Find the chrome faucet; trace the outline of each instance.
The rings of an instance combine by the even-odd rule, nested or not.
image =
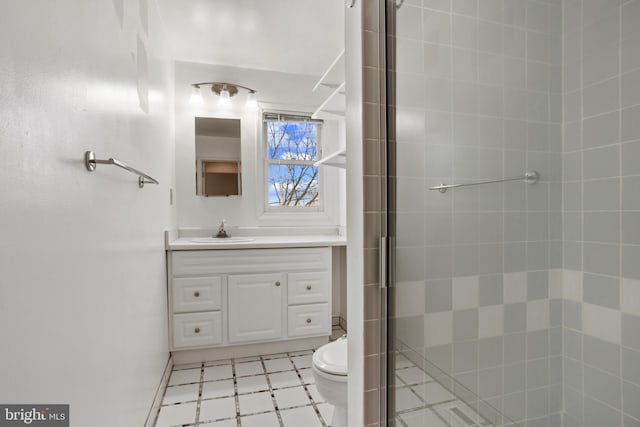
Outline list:
[[[214,236],[217,238],[226,238],[230,237],[225,229],[225,222],[227,222],[223,219],[220,224],[218,230],[217,234]]]

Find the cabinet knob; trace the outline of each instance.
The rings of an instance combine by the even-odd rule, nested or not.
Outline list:
[[[309,324],[313,321],[312,320],[311,318],[307,318],[306,321],[307,324]]]
[[[276,281],[275,284],[275,286],[279,287],[281,285],[280,281]]]
[[[196,327],[194,331],[196,334],[200,333],[200,328],[198,327]]]
[[[195,291],[194,293],[194,297],[198,297],[200,296],[200,292],[199,291]]]
[[[307,285],[306,288],[307,290],[311,290],[312,288],[312,286],[311,285]]]

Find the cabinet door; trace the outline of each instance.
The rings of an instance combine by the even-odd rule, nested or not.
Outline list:
[[[282,274],[234,275],[228,276],[228,308],[229,342],[235,343],[239,342],[264,340],[282,338],[282,331],[284,284]]]

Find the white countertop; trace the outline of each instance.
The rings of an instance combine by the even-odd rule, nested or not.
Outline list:
[[[346,246],[346,236],[334,235],[322,235],[308,235],[264,236],[237,236],[240,237],[251,237],[253,241],[222,243],[214,242],[201,242],[195,237],[181,237],[168,243],[168,250],[195,250],[230,249],[280,248],[307,247]]]

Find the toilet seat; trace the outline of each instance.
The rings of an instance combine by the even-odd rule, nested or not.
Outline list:
[[[324,345],[314,352],[312,359],[313,365],[320,373],[328,374],[333,377],[345,377],[346,381],[347,371],[347,339],[339,339],[336,341]]]

